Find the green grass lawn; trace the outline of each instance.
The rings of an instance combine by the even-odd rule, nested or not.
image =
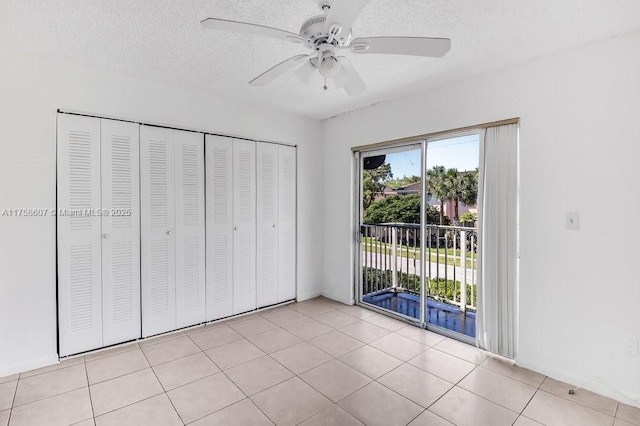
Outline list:
[[[426,259],[432,262],[444,264],[446,255],[446,264],[452,266],[461,266],[460,250],[451,248],[447,249],[443,248],[437,249],[433,247],[430,251],[427,247],[427,252],[430,253],[430,259]],[[367,252],[382,253],[392,255],[392,244],[382,242],[370,237],[362,237],[362,249]],[[420,247],[414,248],[403,245],[398,245],[397,248],[398,255],[404,258],[415,259],[420,260]],[[471,253],[467,252],[466,268],[477,268],[477,262],[470,259]],[[455,255],[455,263],[454,260],[454,253]]]

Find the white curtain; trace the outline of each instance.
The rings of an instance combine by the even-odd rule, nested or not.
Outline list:
[[[480,140],[480,160],[478,180],[479,186],[478,202],[479,250],[477,308],[477,325],[478,345],[487,351],[509,358],[515,358],[517,347],[517,328],[518,313],[517,281],[518,231],[517,222],[518,212],[518,124],[512,124],[485,129],[482,133]]]

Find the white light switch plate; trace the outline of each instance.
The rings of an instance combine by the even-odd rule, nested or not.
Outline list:
[[[625,354],[631,356],[638,356],[639,354],[639,339],[635,337],[632,337],[627,339],[625,347]]]
[[[578,230],[579,228],[579,216],[578,212],[567,212],[566,217],[566,229],[571,230]]]

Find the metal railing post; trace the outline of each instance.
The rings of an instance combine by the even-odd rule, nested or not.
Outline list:
[[[466,237],[466,230],[460,230],[460,248],[461,254],[460,258],[461,260],[461,266],[463,269],[461,288],[460,295],[460,308],[462,312],[466,312],[467,299],[466,295],[467,283],[466,253],[467,246]],[[454,267],[455,269],[455,262]]]
[[[391,229],[392,245],[391,265],[392,271],[392,287],[394,292],[397,291],[398,282],[397,261],[397,229],[394,225]]]
[[[455,229],[451,231],[451,233],[453,237],[453,282],[454,286],[453,297],[453,301],[456,302],[457,300],[456,293],[455,289],[456,289],[456,272],[457,250],[457,244],[456,231]]]

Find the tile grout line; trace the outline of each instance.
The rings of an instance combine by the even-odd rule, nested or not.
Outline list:
[[[7,425],[11,424],[11,419],[13,412],[14,405],[20,379],[20,374],[18,374],[18,378],[16,381],[16,385],[13,394],[12,403],[11,401],[11,406],[9,409],[9,416],[7,420]]]
[[[188,354],[180,356],[174,359],[172,359],[155,364],[151,364],[148,359],[146,353],[141,349],[142,352],[149,365],[149,367],[154,367],[166,364],[189,357],[195,355],[199,352],[205,352],[205,350],[199,347],[194,341],[190,339],[193,344],[199,349],[197,350],[199,351]],[[161,344],[165,343],[169,343],[170,341],[166,342],[162,342]],[[236,341],[231,341],[233,342],[229,342],[229,343],[233,343]],[[224,345],[219,345],[222,346]],[[206,349],[209,350],[211,349]]]
[[[272,419],[265,414],[251,399],[243,390],[239,388],[236,384],[225,372],[225,370],[221,369],[209,355],[204,351],[201,352],[220,370],[219,373],[222,373],[226,379],[242,393],[245,397],[243,400],[246,399],[252,404],[270,421],[274,424],[271,420]],[[219,409],[200,418],[194,420],[189,423],[192,423],[214,414],[222,410],[238,403],[242,401],[240,400],[235,402],[224,407],[219,408]],[[243,340],[247,340],[243,335]],[[245,363],[239,364],[240,365],[247,364]],[[224,346],[223,344],[219,346]],[[250,360],[246,362],[251,362]],[[235,368],[234,366],[230,368]],[[279,384],[285,381],[278,383]],[[252,342],[248,342],[252,344]],[[234,342],[229,342],[232,343]]]
[[[139,349],[155,346],[160,344],[167,343],[180,338],[187,334],[185,331],[181,330],[177,332],[170,332],[153,336],[147,338],[143,338],[137,341]],[[171,339],[167,338],[171,335]],[[140,345],[141,342],[144,345]],[[159,340],[164,339],[161,341]]]
[[[243,365],[253,361],[256,359],[266,356],[268,356],[271,360],[275,362],[290,373],[293,376],[280,382],[274,384],[250,396],[245,393],[235,383],[225,372],[226,370],[220,370],[227,378],[232,383],[242,392],[246,399],[247,399],[263,414],[264,414],[269,421],[273,421],[270,417],[255,404],[251,398],[252,397],[258,394],[269,390],[285,382],[294,378],[298,379],[309,386],[315,391],[324,397],[334,405],[338,405],[329,398],[317,389],[307,382],[301,377],[279,362],[279,361],[272,357],[272,354],[266,354],[259,357],[236,366],[231,367],[227,370]],[[325,352],[321,349],[310,343],[308,339],[304,339],[294,334],[295,336],[301,339],[301,341],[294,344],[288,347],[279,350],[272,353],[280,352],[280,350],[284,350],[301,343],[306,343],[316,349],[328,355],[331,359],[318,365],[311,368],[301,373],[302,374],[309,371],[326,364],[334,360],[338,359],[332,355]],[[307,418],[304,419],[300,422],[298,424],[303,422],[316,415],[323,410],[321,410],[318,412],[313,414]],[[203,417],[203,418],[213,414],[228,407],[223,407]],[[259,349],[264,353],[264,352],[253,343],[243,336],[243,339],[248,341],[251,344],[255,346]],[[292,334],[290,331],[279,326],[277,327]],[[314,338],[329,332],[312,337]],[[204,354],[211,359],[208,354]],[[327,326],[330,327],[334,331],[333,327]],[[266,333],[272,330],[267,330]],[[299,312],[301,315],[305,315]],[[235,403],[240,402],[239,400]],[[299,322],[305,320],[300,320]],[[197,419],[193,421],[200,420]],[[306,318],[309,319],[310,317]]]
[[[456,355],[450,353],[443,350],[439,349],[435,346],[431,346],[430,349],[434,349],[440,352],[466,362],[472,364],[476,366],[480,366],[481,363],[479,364],[476,363],[468,360]],[[486,361],[486,358],[482,361],[482,362]]]
[[[62,392],[32,400],[28,402],[20,404],[16,406],[15,404],[15,400],[17,396],[18,385],[21,380],[27,380],[37,376],[29,376],[29,377],[22,379],[17,380],[16,388],[14,394],[14,398],[12,404],[12,409],[15,408],[21,407],[35,403],[41,401],[72,392],[83,388],[85,386],[80,386],[75,388],[66,390]],[[59,372],[64,369],[57,369],[43,374]],[[82,364],[79,363],[69,367],[64,367],[67,368],[78,367]],[[41,374],[36,375],[40,376]],[[85,369],[86,372],[86,366]],[[88,387],[88,381],[87,384]]]
[[[476,365],[477,366],[473,369],[458,381],[459,382],[454,383],[448,381],[441,377],[437,376],[434,373],[433,375],[449,383],[453,384],[453,386],[439,397],[426,408],[425,411],[429,410],[429,408],[436,404],[439,401],[446,395],[458,386],[459,383],[463,380],[477,368],[480,366]],[[442,417],[430,411],[432,413],[436,415],[441,418]],[[464,390],[466,391],[467,390],[463,388],[459,388]],[[443,418],[443,419],[447,421],[450,421],[448,420]],[[494,402],[492,401],[488,401],[492,403]],[[426,372],[426,371],[421,369],[421,370]],[[432,373],[427,372],[427,373],[432,374]],[[481,396],[475,395],[479,397]],[[413,364],[408,364],[411,365]],[[418,368],[420,367],[415,367]],[[482,398],[485,399],[487,398]]]
[[[140,400],[134,402],[128,403],[122,406],[108,411],[97,416],[100,417],[105,415],[139,403],[155,397],[167,392],[162,392],[158,393],[144,398]],[[121,378],[130,375],[136,374],[147,369],[153,369],[150,367],[146,367],[146,368],[129,373],[122,376],[116,378]],[[106,381],[100,382],[100,384],[108,382]],[[72,392],[70,391],[65,393]]]
[[[400,361],[401,361],[401,364],[393,368],[379,377],[374,379],[354,368],[358,372],[366,377],[371,380],[370,382],[347,395],[342,398],[333,404],[339,407],[338,403],[352,395],[367,386],[368,386],[374,382],[388,390],[394,393],[400,397],[414,404],[422,409],[418,414],[407,423],[407,425],[423,414],[426,411],[428,411],[428,406],[426,409],[421,405],[379,382],[379,379],[396,370],[404,365],[411,365],[406,361],[398,358],[386,352],[372,346],[370,344],[391,334],[395,334],[399,336],[404,337],[404,336],[395,333],[398,330],[389,330],[376,324],[367,321],[370,324],[383,329],[390,332],[390,333],[385,336],[382,336],[380,339],[376,339],[368,343],[360,340],[354,337],[341,332],[339,328],[334,330],[337,331],[362,343],[364,345],[346,353],[341,355],[342,356],[367,346],[373,349],[375,349]],[[415,356],[410,359],[412,359],[427,351],[435,346],[427,345],[421,342],[405,337],[410,340],[417,343],[425,346],[425,349]],[[449,390],[442,395],[435,401],[429,405],[429,407],[433,405],[441,398],[445,395],[452,389],[456,387],[455,383]],[[335,359],[344,364],[337,356]],[[366,321],[366,318],[360,318],[361,321]],[[353,368],[353,367],[346,364],[349,368]],[[347,327],[352,324],[342,327],[343,328]],[[346,412],[352,416],[353,416],[350,412]],[[433,376],[438,378],[443,379],[437,376]],[[428,374],[432,373],[426,372]],[[309,385],[313,387],[310,383]],[[445,382],[452,383],[447,381]],[[423,371],[425,370],[419,369]],[[437,416],[441,418],[443,417]],[[360,420],[356,418],[358,421]]]
[[[256,404],[255,403],[251,398],[252,397],[246,397],[247,400],[259,411],[264,415],[266,419],[272,423],[272,425],[275,425],[275,422]],[[240,401],[239,401],[235,403],[242,402]]]
[[[588,410],[591,410],[595,412],[612,418],[615,420],[618,417],[615,415],[611,415],[598,409],[589,406],[581,402],[567,398],[561,395],[556,394],[545,389],[539,388],[536,392],[538,395],[538,392],[543,392],[553,397],[559,398],[564,401],[577,405]],[[619,407],[620,402],[614,400]],[[602,396],[597,394],[595,395]],[[616,411],[617,414],[617,408]]]
[[[101,384],[109,381],[127,376],[133,374],[151,367],[151,363],[150,365],[147,359],[147,366],[131,371],[113,376],[103,380],[97,381],[93,383],[88,382],[90,386]],[[90,364],[99,361],[105,360],[109,358],[121,355],[127,353],[135,351],[136,350],[131,350],[133,351],[129,351],[117,354],[111,355],[111,356],[94,360],[87,362]],[[141,351],[142,353],[146,361],[146,357],[143,351]],[[86,369],[86,362],[85,364],[85,371]],[[88,374],[87,377],[88,379]]]
[[[337,332],[351,339],[352,339],[361,344],[361,345],[354,349],[348,351],[340,355],[335,357],[336,359],[363,347],[367,345],[367,344],[344,333],[337,329],[332,330],[336,332]],[[307,342],[313,346],[321,350],[323,350],[315,344],[310,341],[311,340],[324,335],[328,334],[330,333],[326,333],[314,337],[314,338],[308,340]],[[332,356],[334,355],[328,354]]]
[[[518,381],[507,376],[502,376],[517,382],[530,386],[536,389],[526,403],[520,413],[498,402],[490,400],[490,399],[473,391],[460,386],[461,382],[478,368],[482,368],[484,369],[500,375],[500,373],[490,370],[481,366],[482,365],[478,365],[457,383],[454,386],[471,393],[479,397],[508,410],[518,414],[520,416],[540,389],[539,385],[537,388],[535,386],[529,385],[523,382]]]
[[[93,404],[89,380],[88,375],[86,359],[84,359],[83,366],[84,364],[85,375],[87,382],[87,391],[89,396],[89,400],[92,413],[92,419],[95,426],[95,413],[94,409]]]
[[[88,352],[83,356],[85,364],[90,363],[97,361],[114,356],[126,353],[133,351],[137,349],[141,349],[139,345],[135,341],[135,346],[130,349],[119,351],[112,354],[107,354],[109,351],[114,351],[117,349],[123,349],[129,345],[134,346],[132,343],[128,343],[120,347],[107,349],[108,350],[93,352]],[[85,358],[88,356],[96,356],[102,354],[106,354],[108,355],[100,356],[96,358],[88,360]]]
[[[165,392],[160,392],[162,393],[155,394],[144,398],[138,401],[133,402],[125,405],[121,407],[116,408],[101,414],[97,416],[97,417],[101,417],[132,406],[149,400],[159,396],[165,394]],[[96,417],[94,417],[94,422],[95,424],[95,419]]]
[[[518,382],[535,388],[538,389],[544,381],[544,378],[540,385],[533,385],[522,380],[514,378],[515,377],[510,376],[499,371],[494,370],[487,367],[483,366],[484,362],[483,363],[478,365],[478,367],[484,368],[483,369],[497,374],[510,379]],[[534,372],[534,373],[539,374],[541,373],[538,373]],[[543,377],[546,378],[546,376]],[[522,367],[517,367],[520,368]],[[533,370],[528,370],[531,371]]]
[[[421,369],[420,370],[428,374],[430,374],[448,383],[454,385],[445,392],[427,407],[424,407],[418,403],[404,396],[398,392],[390,388],[384,384],[377,381],[381,378],[398,368],[405,364],[418,368],[407,362],[404,363],[392,370],[388,373],[386,373],[373,381],[404,398],[410,401],[419,406],[424,408],[423,412],[436,403],[440,399],[449,392],[457,386],[457,384],[453,384],[446,380],[432,374]]]
[[[546,380],[547,376],[544,377],[544,378],[539,385],[538,385],[536,390],[531,397],[522,410],[520,414],[521,417],[523,414],[534,398],[541,389],[540,389],[545,380]]]
[[[356,389],[347,395],[334,402],[329,396],[325,394],[320,390],[300,376],[295,376],[325,397],[335,405],[339,405],[337,403],[348,397],[352,395],[363,388],[376,381],[365,374],[360,372],[354,368],[348,365],[336,358],[325,363],[319,365],[301,374],[303,374],[316,368],[326,364],[334,360],[339,362],[344,365],[350,368],[369,379],[370,381],[362,386]]]
[[[273,360],[282,366],[289,371],[295,376],[291,378],[296,378],[305,384],[328,400],[331,404],[327,407],[320,410],[312,414],[307,417],[296,423],[297,426],[318,414],[334,405],[337,406],[337,402],[335,402],[330,398],[315,387],[310,383],[309,383],[297,374],[290,370],[285,366],[281,364],[275,359],[272,357]],[[316,349],[322,352],[330,357],[331,359],[327,361],[317,365],[299,374],[303,374],[321,366],[325,365],[334,360],[342,362],[332,355],[327,353],[321,349],[309,342],[310,339],[302,339],[302,342],[306,343]],[[319,336],[330,333],[328,332],[310,338],[312,339]],[[326,324],[325,325],[332,329],[333,332],[337,330]],[[275,386],[275,385],[260,392],[259,393],[263,392]],[[352,392],[353,393],[362,388],[362,387]],[[317,322],[321,322],[316,320]]]
[[[422,408],[422,406],[390,389],[385,386],[377,381],[379,379],[374,379],[365,374],[351,366],[345,363],[337,357],[327,353],[321,349],[312,344],[309,340],[303,340],[305,342],[314,347],[315,347],[322,352],[332,357],[332,359],[303,372],[301,374],[305,373],[328,363],[335,360],[361,374],[371,381],[341,398],[335,402],[321,391],[308,382],[302,377],[296,374],[295,377],[297,377],[302,381],[329,400],[334,405],[341,407],[337,404],[341,401],[347,398],[360,390],[374,382],[379,384],[389,390],[393,392]],[[342,332],[338,329],[325,324],[331,328],[332,328],[332,331],[336,331],[361,343],[363,343],[363,345],[359,347],[345,353],[340,356],[342,356],[367,346],[374,349],[386,354],[387,353],[371,346],[367,343],[353,337],[354,336],[349,336]],[[402,363],[380,377],[381,377],[398,368],[406,362],[395,357],[389,354],[388,355],[395,359],[397,359],[402,362]],[[318,414],[319,413],[314,413],[314,414],[305,419],[298,423],[299,424]],[[426,410],[427,409],[423,409],[419,415]],[[320,335],[328,334],[329,333],[324,333]],[[311,338],[319,337],[321,335]],[[352,324],[342,327],[343,328]]]
[[[542,386],[547,379],[559,381],[548,376],[545,376],[545,378],[538,389],[549,394],[560,398],[566,401],[572,402],[587,408],[598,412],[607,415],[607,416],[617,418],[617,413],[620,403],[619,401],[613,399],[582,388],[578,389],[588,392],[600,398],[610,399],[616,403],[615,415],[611,415],[594,407],[588,405],[580,401],[568,397],[563,393],[558,394],[542,388]],[[568,384],[573,387],[574,385]]]
[[[419,417],[427,411],[429,410],[425,408],[423,411],[422,411],[408,422],[404,425],[407,426],[410,424]],[[446,419],[442,419],[445,420],[446,422]]]
[[[164,394],[169,401],[171,405],[178,417],[184,426],[186,424],[185,422],[180,415],[168,394],[167,391],[162,383],[158,377],[153,367],[149,361],[146,354],[141,350],[145,359],[149,365],[149,367],[153,373],[156,379],[160,385],[164,392]],[[153,396],[146,399],[149,399],[159,395],[155,395]],[[142,401],[137,401],[140,402]]]
[[[490,402],[501,407],[517,414],[518,414],[518,418],[522,414],[539,389],[539,387],[534,392],[527,403],[524,407],[521,412],[517,412],[497,402],[491,400],[485,397],[463,387],[459,386],[462,381],[471,374],[477,369],[481,367],[478,363],[475,368],[472,370],[453,386],[457,387],[474,395],[480,398]],[[511,379],[514,380],[516,379]]]
[[[58,396],[67,394],[84,388],[86,386],[83,386],[64,391],[54,395],[52,395],[35,400],[31,401],[27,403],[21,404],[17,406],[12,406],[12,410],[30,405],[39,402],[47,400]]]
[[[19,378],[16,380],[24,380],[29,379],[33,377],[41,376],[41,375],[55,372],[69,368],[78,366],[84,362],[84,359],[83,362],[79,362],[76,364],[61,366],[64,363],[60,362],[58,364],[54,364],[50,366],[40,367],[43,369],[56,366],[56,368],[52,368],[51,370],[33,374],[26,377],[22,377],[23,374],[38,370],[40,369],[26,371],[18,374]]]
[[[518,417],[520,416],[530,401],[537,392],[537,391],[533,394],[521,412],[518,412],[508,407],[507,407],[500,403],[492,400],[482,395],[480,395],[470,390],[460,386],[457,383],[453,388],[457,387],[460,389],[470,393],[478,397],[498,406],[514,413],[518,415]]]

